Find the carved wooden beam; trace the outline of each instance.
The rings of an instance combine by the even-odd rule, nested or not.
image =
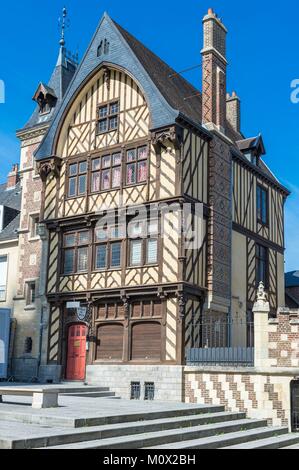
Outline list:
[[[179,126],[176,125],[164,128],[152,132],[152,143],[157,152],[161,148],[166,148],[165,144],[168,140],[173,143],[176,150],[179,150],[181,145],[183,141],[183,129]]]
[[[39,174],[43,182],[45,182],[50,174],[53,173],[56,178],[58,178],[60,174],[60,170],[62,165],[62,161],[61,157],[53,156],[48,159],[41,162],[38,162],[38,166],[37,166]]]

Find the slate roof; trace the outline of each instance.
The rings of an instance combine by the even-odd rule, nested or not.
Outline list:
[[[72,62],[66,58],[66,52],[64,48],[61,48],[59,54],[58,60],[49,82],[47,85],[43,84],[47,89],[57,97],[57,101],[55,105],[48,114],[40,115],[39,106],[36,107],[32,115],[29,120],[25,125],[23,129],[24,130],[43,125],[52,121],[59,108],[62,101],[64,95],[71,81],[76,70],[76,66]]]
[[[20,225],[21,198],[22,196],[21,186],[19,182],[16,187],[7,191],[6,187],[6,183],[1,185],[0,186],[0,205],[16,210],[16,214],[12,221],[0,232],[0,241],[13,240],[19,237],[17,231],[19,229]]]
[[[166,99],[170,106],[179,111],[186,117],[200,125],[202,118],[202,97],[200,91],[198,90],[161,59],[117,23],[114,20],[113,22],[120,32],[159,90]]]
[[[286,288],[285,293],[285,298],[287,307],[294,309],[298,309],[299,307],[299,299],[294,296],[291,288]]]
[[[291,271],[293,272],[286,273],[285,276],[285,284],[286,288],[297,287],[299,287],[299,271]]]
[[[264,155],[267,153],[266,152],[262,136],[260,133],[258,136],[240,140],[236,142],[237,147],[242,151],[248,150],[255,149],[259,147],[260,151],[260,155]]]

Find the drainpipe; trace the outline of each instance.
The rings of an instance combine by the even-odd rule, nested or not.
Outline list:
[[[39,345],[38,364],[37,363],[38,379],[40,375],[40,371],[42,356],[42,344],[43,340],[44,320],[44,306],[41,307],[40,324]]]

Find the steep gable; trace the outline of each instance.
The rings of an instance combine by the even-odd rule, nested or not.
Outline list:
[[[37,160],[48,158],[53,152],[54,140],[64,115],[75,96],[77,96],[84,83],[98,70],[104,65],[115,65],[124,69],[139,85],[147,101],[150,111],[152,128],[157,128],[172,124],[181,113],[187,113],[190,120],[199,122],[201,103],[200,95],[191,105],[183,98],[199,92],[182,78],[169,79],[169,77],[174,71],[130,35],[112,21],[110,17],[105,13],[67,91],[60,108],[44,140],[36,153]],[[99,58],[99,49],[104,40],[106,46]]]

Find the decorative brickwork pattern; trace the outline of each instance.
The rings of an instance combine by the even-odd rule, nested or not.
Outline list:
[[[276,319],[269,322],[269,331],[268,335],[269,341],[269,357],[272,367],[299,367],[299,311],[286,311],[279,311]]]
[[[267,419],[270,426],[289,426],[289,395],[291,377],[280,377],[263,374],[251,374],[239,372],[232,373],[220,372],[218,371],[214,373],[206,372],[185,373],[185,399],[187,403],[191,403],[211,405],[223,405],[227,411],[234,412],[245,412],[248,417],[255,419]]]
[[[211,207],[211,213],[208,226],[208,287],[210,292],[214,295],[227,299],[230,297],[231,285],[231,158],[229,146],[219,138],[215,136],[210,147],[210,166],[209,170],[210,186],[210,191],[209,196]]]

